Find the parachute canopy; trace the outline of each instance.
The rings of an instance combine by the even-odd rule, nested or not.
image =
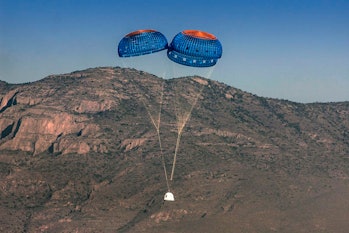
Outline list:
[[[139,30],[132,32],[128,34],[119,42],[118,49],[118,55],[121,57],[127,57],[138,56],[157,52],[163,50],[167,49],[168,43],[166,37],[161,33],[155,30],[149,29],[145,29],[143,30]]]
[[[168,58],[177,63],[184,65],[196,67],[207,67],[214,66],[222,55],[222,46],[219,40],[212,34],[205,32],[197,30],[184,30],[176,35],[173,39],[169,47],[167,52]]]

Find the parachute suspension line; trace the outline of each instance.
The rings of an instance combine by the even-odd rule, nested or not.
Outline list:
[[[178,105],[177,107],[178,101],[176,101],[175,108],[177,120],[177,138],[175,150],[172,167],[171,175],[170,180],[172,181],[173,179],[175,167],[176,163],[177,153],[179,149],[180,142],[183,130],[186,124],[190,118],[192,112],[204,88],[204,86],[203,84],[198,93],[195,97],[194,101],[191,106],[189,111],[185,114],[181,115],[178,114]]]
[[[160,134],[160,127],[161,115],[163,102],[164,90],[164,83],[163,81],[162,86],[161,95],[159,109],[158,119],[158,123],[157,132],[160,149],[161,156],[162,160],[162,163],[164,171],[166,182],[168,190],[169,193],[170,191],[170,186],[169,184],[167,172],[165,158],[163,152],[163,151]]]
[[[144,99],[142,98],[141,97],[142,102],[145,107],[148,114],[154,127],[155,127],[157,133],[160,150],[160,152],[162,160],[162,164],[164,171],[167,187],[167,188],[170,193],[170,187],[168,179],[167,171],[166,167],[165,158],[163,152],[163,150],[161,140],[160,133],[161,115],[163,102],[164,88],[164,84],[163,82],[162,87],[160,101],[157,122],[155,122],[155,120],[149,109],[145,103]]]
[[[215,68],[215,66],[211,66],[213,67],[210,67],[207,73],[207,77],[206,78],[210,79],[213,72]]]
[[[163,152],[161,140],[159,130],[158,133],[158,138],[160,149],[161,156],[162,160],[162,164],[165,176],[168,192],[170,192],[170,188],[167,172],[165,158]]]
[[[182,133],[179,131],[178,131],[176,144],[174,156],[173,161],[171,175],[170,179],[172,182],[174,173],[176,162],[177,153],[178,151],[180,142],[181,136]]]

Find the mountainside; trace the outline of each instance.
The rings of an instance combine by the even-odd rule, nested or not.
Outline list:
[[[303,104],[282,100],[263,98],[209,79],[195,76],[165,80],[144,72],[131,69],[104,67],[78,71],[62,75],[53,75],[36,82],[16,85],[0,82],[0,232],[247,232],[347,232],[349,225],[349,102]],[[179,141],[173,180],[168,183],[176,198],[176,202],[163,202],[163,196],[167,189],[163,166],[164,160],[169,177],[176,146]],[[162,139],[160,148],[158,136]]]

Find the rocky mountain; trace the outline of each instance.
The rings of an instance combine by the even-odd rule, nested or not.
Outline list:
[[[349,106],[349,102],[301,104],[285,100],[263,98],[215,81],[195,76],[165,80],[144,72],[132,69],[101,67],[59,75],[52,75],[36,82],[13,85],[0,81],[0,232],[247,232],[344,232],[349,228]],[[163,196],[167,189],[163,164],[169,177],[178,141],[176,165],[173,178],[169,185],[176,198],[175,202],[163,202]]]

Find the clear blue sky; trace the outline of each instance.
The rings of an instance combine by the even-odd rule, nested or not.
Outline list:
[[[223,55],[210,78],[244,90],[260,96],[277,98],[300,102],[349,101],[349,0],[223,0],[204,0],[198,1],[178,0],[174,1],[144,0],[121,1],[111,0],[0,0],[0,80],[12,83],[34,82],[51,74],[60,74],[93,67],[106,66],[124,66],[124,61],[117,56],[117,43],[125,34],[138,29],[156,29],[163,33],[170,42],[175,34],[186,29],[198,29],[215,34],[223,45]],[[164,67],[158,56],[144,61],[138,68],[160,75]],[[151,59],[156,62],[149,63]]]

